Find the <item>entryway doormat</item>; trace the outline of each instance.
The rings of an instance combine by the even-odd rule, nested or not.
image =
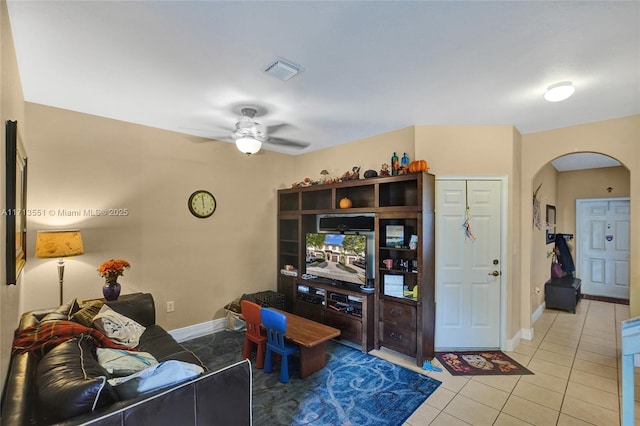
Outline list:
[[[450,352],[439,352],[435,354],[436,357],[445,368],[453,375],[528,375],[535,374],[530,371],[500,351],[454,351]]]

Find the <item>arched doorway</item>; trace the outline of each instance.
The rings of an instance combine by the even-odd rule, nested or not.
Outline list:
[[[602,121],[535,133],[521,135],[522,141],[518,155],[521,181],[517,184],[520,189],[520,249],[518,260],[520,283],[513,295],[515,310],[511,316],[519,327],[512,327],[509,333],[529,340],[535,334],[532,325],[536,319],[536,287],[544,286],[545,280],[534,282],[534,274],[543,274],[543,279],[549,276],[545,243],[541,247],[535,246],[540,235],[532,225],[532,195],[535,190],[533,179],[553,159],[569,154],[585,152],[600,153],[620,160],[629,171],[631,211],[640,212],[640,197],[636,196],[640,187],[640,145],[638,141],[640,125],[640,114],[628,117]],[[629,308],[631,317],[640,316],[640,278],[635,267],[631,267]],[[630,265],[640,264],[640,221],[632,214],[630,236]],[[536,257],[541,258],[536,263]]]
[[[576,277],[588,279],[582,293],[594,296],[628,299],[629,283],[629,251],[628,218],[612,218],[613,211],[620,210],[611,201],[622,202],[628,213],[630,194],[630,170],[614,158],[600,153],[588,152],[576,152],[556,157],[539,169],[532,179],[532,188],[538,191],[537,196],[542,217],[542,229],[534,227],[531,242],[531,281],[532,285],[531,312],[540,312],[544,299],[543,283],[548,279],[553,246],[546,237],[546,232],[558,232],[567,235],[576,267]],[[547,223],[544,212],[547,205],[555,208],[557,225],[555,229]],[[581,224],[576,220],[580,215],[575,206],[584,205],[582,212],[597,212],[592,222],[585,218]],[[621,236],[612,236],[617,223]],[[626,250],[626,254],[616,258],[619,249]],[[616,290],[607,295],[607,285]],[[626,222],[626,230],[620,225]]]

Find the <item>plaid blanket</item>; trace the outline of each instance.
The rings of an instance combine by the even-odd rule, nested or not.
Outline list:
[[[98,347],[105,347],[119,349],[132,350],[131,348],[115,343],[96,329],[87,327],[72,321],[58,320],[48,321],[20,330],[16,330],[13,343],[12,353],[20,353],[31,352],[41,357],[54,347],[70,339],[84,335],[92,338]]]

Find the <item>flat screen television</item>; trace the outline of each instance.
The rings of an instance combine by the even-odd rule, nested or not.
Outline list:
[[[322,233],[306,233],[306,273],[333,281],[350,283],[362,285],[366,284],[367,270],[367,239],[365,235]]]

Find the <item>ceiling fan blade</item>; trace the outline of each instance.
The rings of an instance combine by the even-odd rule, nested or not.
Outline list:
[[[264,142],[275,145],[277,145],[294,147],[296,148],[303,149],[309,146],[310,144],[311,143],[297,141],[286,139],[270,137]]]
[[[208,129],[197,128],[179,127],[182,129],[192,135],[204,138],[217,140],[235,142],[231,135],[232,130],[223,129],[222,132],[225,132],[225,135],[213,134],[222,131],[220,129],[216,130]]]
[[[277,124],[266,126],[264,126],[267,132],[267,134],[273,134],[279,131],[288,127],[294,127],[287,123],[279,123],[281,124]]]

